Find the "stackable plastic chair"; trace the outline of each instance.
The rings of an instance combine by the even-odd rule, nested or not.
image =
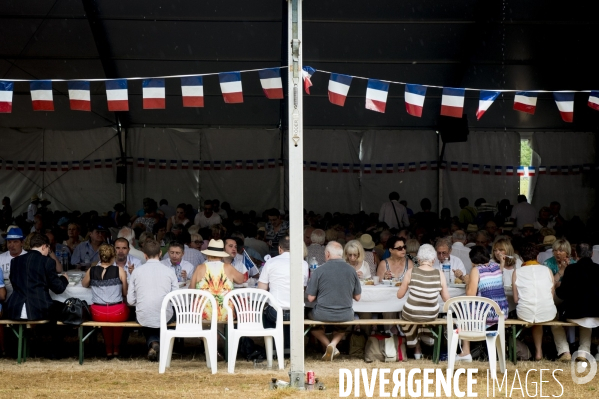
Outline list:
[[[506,369],[505,348],[505,327],[504,314],[496,302],[487,298],[475,296],[462,296],[448,300],[444,306],[444,310],[447,314],[448,350],[448,371],[450,375],[453,375],[457,349],[459,340],[472,341],[486,341],[489,357],[489,363],[492,377],[496,379],[496,350],[499,354],[500,371],[504,374]],[[497,331],[486,331],[486,320],[492,309],[499,315],[498,327]]]
[[[259,289],[245,288],[246,289],[236,289],[228,293],[224,298],[223,302],[228,315],[228,373],[234,373],[239,341],[240,337],[264,337],[265,342],[268,367],[272,367],[273,353],[273,337],[275,342],[278,357],[279,369],[284,369],[284,357],[283,318],[282,309],[278,303],[271,294],[267,291]],[[263,310],[268,301],[277,310],[277,315],[276,328],[264,328],[262,323],[263,317]],[[237,325],[236,329],[232,316],[234,310],[236,315]]]
[[[202,338],[204,343],[207,367],[211,369],[213,375],[217,372],[217,305],[214,296],[210,293],[206,291],[193,289],[194,290],[179,290],[171,292],[165,296],[161,306],[160,327],[160,342],[163,348],[160,352],[159,367],[159,373],[164,373],[166,368],[170,366],[174,342],[174,338]],[[171,303],[176,315],[176,328],[171,330],[167,329],[166,309]],[[209,329],[203,329],[202,316],[207,304],[211,304],[212,312]]]

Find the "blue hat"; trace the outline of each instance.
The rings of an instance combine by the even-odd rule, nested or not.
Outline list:
[[[65,217],[61,217],[58,222],[58,226],[62,226],[69,223],[69,219]]]
[[[6,238],[7,241],[12,240],[23,240],[24,237],[21,229],[16,227],[13,227],[9,229],[7,233]]]

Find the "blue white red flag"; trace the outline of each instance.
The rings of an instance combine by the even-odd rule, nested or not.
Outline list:
[[[30,81],[30,89],[32,101],[33,111],[54,111],[53,95],[52,90],[52,82],[49,80]]]
[[[208,171],[210,171],[212,168],[211,162],[209,160],[205,160],[204,162],[203,160],[203,170]]]
[[[236,160],[235,163],[235,169],[242,169],[243,167],[243,161],[241,160]]]
[[[389,163],[387,164],[386,165],[386,173],[393,173],[394,171],[394,165],[393,163]]]
[[[243,96],[241,76],[240,72],[228,72],[224,73],[219,73],[219,77],[220,85],[223,96],[225,103],[243,103]]]
[[[181,83],[182,95],[183,107],[204,107],[203,76],[194,76],[192,77],[181,77]]]
[[[137,167],[144,167],[145,165],[145,159],[143,158],[138,158],[137,161]]]
[[[0,81],[0,113],[12,113],[12,102],[14,87],[14,83],[11,81]]]
[[[181,169],[187,170],[188,168],[189,170],[189,160],[182,160],[181,163]]]
[[[91,104],[90,85],[90,81],[68,81],[68,89],[70,106],[70,110],[91,111]]]
[[[573,92],[553,92],[553,96],[561,116],[564,122],[573,122],[574,100],[574,96],[575,96]]]
[[[17,170],[20,171],[24,171],[25,167],[25,161],[17,161]]]
[[[31,171],[35,171],[36,169],[36,162],[34,161],[28,161],[28,170]],[[67,169],[68,171],[68,166]]]
[[[436,171],[438,168],[438,161],[434,160],[430,162],[431,170]],[[442,161],[445,162],[447,161]]]
[[[451,162],[450,170],[453,171],[457,171],[458,169],[458,162],[454,161]]]
[[[564,175],[568,175],[569,173],[569,166],[565,165],[561,167],[561,174]]]
[[[405,171],[405,163],[398,163],[397,165],[397,169],[399,173],[404,173]]]
[[[588,106],[593,109],[599,111],[599,91],[591,91],[588,101]]]
[[[493,91],[480,91],[479,107],[476,113],[477,120],[480,120],[483,115],[490,107],[494,101],[498,96],[501,92]]]
[[[389,83],[378,80],[372,79],[368,80],[366,95],[366,109],[372,110],[378,112],[384,113],[385,111],[389,87]]]
[[[83,170],[90,170],[91,168],[91,161],[89,160],[83,160],[82,162],[82,166]],[[42,163],[40,163],[40,171],[42,167]],[[45,170],[45,161],[44,164],[44,169],[42,170]]]
[[[159,169],[165,170],[166,168],[166,160],[164,159],[160,159],[159,162]]]
[[[486,175],[490,175],[491,171],[491,166],[489,165],[483,165],[483,174]]]
[[[406,84],[405,91],[405,101],[406,109],[407,113],[413,116],[420,117],[422,116],[423,107],[425,99],[427,88],[428,87],[420,85],[414,84]]]
[[[513,176],[514,172],[514,167],[512,166],[506,166],[506,175],[509,176]]]
[[[97,169],[101,168],[102,166],[102,160],[100,159],[94,159],[94,168]]]
[[[529,166],[528,169],[528,176],[533,177],[531,176],[535,176],[536,172],[536,170],[534,166]]]
[[[472,164],[472,174],[479,174],[480,172],[480,165],[478,164]]]
[[[155,169],[156,167],[156,159],[150,158],[148,160],[148,168],[151,169]]]
[[[227,170],[232,170],[232,161],[225,161],[224,164],[224,169]]]
[[[142,83],[143,105],[143,109],[165,109],[165,79],[161,78],[152,78],[150,79],[144,79]]]
[[[253,170],[253,160],[246,160],[245,166],[246,168],[246,170]]]
[[[502,175],[502,166],[496,165],[495,168],[495,175]]]
[[[320,165],[320,172],[327,172],[328,170],[328,163],[326,162],[321,162]]]
[[[517,171],[518,176],[523,176],[525,175],[525,171],[523,166],[518,166]]]
[[[458,118],[462,118],[463,114],[464,99],[465,93],[465,89],[457,88],[443,88],[441,106],[441,115],[446,116]]]
[[[109,158],[104,160],[104,164],[105,168],[112,168],[113,166],[113,162],[112,158]]]
[[[192,162],[192,166],[193,170],[200,170],[200,161],[198,160],[193,160]]]
[[[556,166],[550,166],[549,171],[550,171],[550,175],[557,175],[558,173],[558,167]]]
[[[328,89],[329,101],[334,104],[340,106],[344,106],[345,101],[352,81],[352,76],[345,75],[332,73],[330,77]]]
[[[353,173],[360,173],[361,171],[361,164],[358,164],[354,163],[353,166]]]
[[[275,166],[275,159],[268,159],[268,168],[275,168],[276,164]]]
[[[427,170],[428,168],[428,162],[426,161],[421,161],[420,164],[420,170]]]
[[[71,169],[74,170],[79,170],[80,168],[80,161],[75,160],[77,161],[72,161],[71,164]]]
[[[271,68],[258,71],[262,88],[265,94],[268,99],[283,99],[283,89],[281,76],[280,72],[280,68]]]
[[[129,111],[128,100],[128,92],[127,90],[128,84],[126,79],[118,79],[114,80],[109,80],[105,82],[108,108],[109,111]]]
[[[350,164],[348,163],[343,163],[342,168],[343,173],[349,173],[350,171]]]
[[[536,109],[537,93],[531,92],[519,91],[521,92],[516,92],[515,96],[513,109],[519,111],[531,114],[534,114]]]
[[[468,172],[469,170],[469,163],[463,162],[461,164],[461,171],[464,172]]]
[[[13,168],[13,161],[11,160],[6,160],[5,163],[5,169],[8,170],[12,170]]]
[[[221,170],[221,161],[213,161],[213,169],[216,170]]]
[[[332,163],[331,166],[331,172],[334,173],[339,173],[339,164],[337,163]]]
[[[416,170],[416,166],[415,162],[409,162],[408,166],[408,170],[411,172]]]
[[[257,159],[256,166],[257,164],[257,169],[264,169],[265,165],[265,163],[263,159],[259,159],[258,161]]]
[[[302,70],[302,74],[305,92],[306,92],[309,96],[310,92],[309,88],[313,86],[311,79],[312,75],[317,71],[315,69],[309,66],[304,66]]]
[[[47,162],[43,161],[39,163],[39,170],[42,171],[46,171],[47,169]],[[88,163],[90,162],[88,161],[87,161]],[[89,167],[88,168],[89,170]]]
[[[176,170],[178,167],[178,161],[176,160],[170,160],[170,169],[172,170]]]
[[[375,164],[375,173],[378,174],[382,174],[383,172],[383,165],[381,164]]]
[[[312,171],[317,171],[318,167],[318,163],[314,161],[311,161],[310,163],[309,170]]]
[[[370,174],[371,172],[371,164],[364,164],[363,169],[363,173],[366,174]]]
[[[245,250],[243,252],[243,263],[247,271],[249,271],[256,267],[257,270],[256,266],[251,259]]]
[[[539,175],[544,174],[548,173],[547,172],[547,170],[546,166],[542,166],[542,165],[538,167],[539,171]]]

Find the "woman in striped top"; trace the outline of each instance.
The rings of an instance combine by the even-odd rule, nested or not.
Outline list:
[[[507,318],[509,307],[504,288],[502,271],[499,264],[492,262],[488,250],[482,246],[475,246],[471,248],[469,256],[473,266],[469,276],[464,276],[466,284],[466,295],[484,297],[495,301],[499,306],[503,313],[502,317]],[[455,358],[459,361],[472,361],[469,341],[462,341],[462,353]],[[487,318],[487,329],[497,324],[499,317],[492,309]]]
[[[450,298],[446,280],[443,274],[440,270],[433,268],[433,264],[436,257],[436,251],[432,245],[424,244],[419,249],[417,255],[419,266],[418,268],[410,268],[406,273],[403,281],[397,293],[399,299],[403,298],[409,289],[407,301],[403,308],[401,316],[402,320],[424,323],[435,320],[437,317],[440,309],[438,299],[439,293],[444,302]],[[424,329],[414,325],[403,330],[407,341],[407,346],[415,348],[415,356],[418,360],[421,355],[421,350],[419,340],[420,334]]]

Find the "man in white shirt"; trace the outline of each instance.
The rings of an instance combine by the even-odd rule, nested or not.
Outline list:
[[[136,248],[136,240],[134,231],[128,227],[123,227],[118,233],[118,238],[124,238],[128,240],[129,244],[129,255],[138,259],[142,264],[146,262],[146,259],[144,253]]]
[[[31,202],[28,206],[27,211],[27,221],[31,223],[35,222],[34,221],[34,217],[37,213],[38,209],[38,204],[40,203],[40,199],[37,195],[33,195],[31,198]]]
[[[379,213],[379,221],[387,224],[389,228],[400,228],[409,226],[409,221],[407,211],[405,207],[401,204],[399,202],[400,195],[396,192],[389,193],[389,202],[383,203]]]
[[[455,277],[462,278],[463,275],[468,275],[464,264],[461,259],[456,256],[451,256],[452,250],[452,240],[448,237],[443,238],[439,238],[435,244],[435,248],[437,253],[437,258],[434,263],[433,266],[435,269],[442,270],[442,265],[445,258],[449,259],[451,270],[454,273]]]
[[[537,212],[534,206],[528,203],[525,195],[518,195],[517,200],[518,204],[514,205],[511,213],[510,218],[515,221],[518,229],[522,229],[524,225],[529,224],[534,225],[537,217]]]
[[[469,255],[471,249],[465,246],[467,241],[465,232],[461,230],[458,230],[453,233],[452,238],[452,243],[453,241],[451,252],[453,255],[461,260],[465,267],[467,274],[469,274],[472,267]]]
[[[290,315],[289,316],[290,302],[290,256],[289,251],[290,247],[289,236],[279,239],[279,255],[268,260],[263,267],[258,284],[258,288],[269,291],[275,298],[283,310],[283,320],[288,322]],[[265,328],[276,328],[277,311],[272,306],[268,306],[264,311],[263,324]],[[309,271],[307,262],[302,261],[303,281],[303,287],[307,286]],[[287,349],[290,343],[289,334],[289,326],[284,326],[284,345]]]
[[[148,359],[155,362],[158,358],[160,337],[160,316],[163,299],[169,293],[179,288],[177,278],[172,268],[165,267],[160,261],[161,248],[159,243],[154,240],[148,240],[144,245],[143,249],[147,259],[146,263],[133,270],[129,283],[127,298],[128,305],[136,307],[136,317],[139,324],[143,326],[143,330],[149,350]],[[167,324],[174,321],[175,317],[172,307],[168,305],[166,312]]]
[[[116,255],[114,265],[115,265],[124,269],[127,275],[127,280],[129,280],[132,272],[134,269],[142,264],[140,260],[134,257],[129,254],[130,248],[129,241],[125,238],[121,237],[116,239],[114,244]]]
[[[212,201],[206,200],[204,203],[204,208],[203,212],[199,212],[194,219],[194,224],[197,225],[201,228],[209,227],[213,225],[222,223],[221,216],[213,212],[213,206]]]
[[[8,230],[5,237],[7,244],[8,251],[0,254],[0,267],[3,271],[4,279],[9,281],[10,273],[10,268],[11,260],[16,257],[27,253],[27,251],[23,250],[23,241],[24,237],[21,229],[16,226],[9,226]],[[10,291],[12,292],[12,288]]]
[[[184,282],[190,279],[194,272],[197,265],[194,265],[187,261],[183,260],[183,256],[185,251],[184,245],[178,242],[172,242],[169,244],[168,253],[167,251],[168,258],[161,261],[161,263],[165,265],[174,270],[176,275],[179,282]]]

